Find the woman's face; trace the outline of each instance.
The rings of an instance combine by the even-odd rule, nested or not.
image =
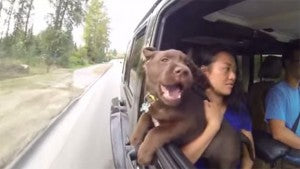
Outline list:
[[[207,77],[212,87],[213,91],[217,94],[224,96],[230,95],[236,80],[236,64],[234,59],[232,55],[226,52],[218,52],[214,57],[214,62],[213,62],[209,65],[201,68],[204,73]]]

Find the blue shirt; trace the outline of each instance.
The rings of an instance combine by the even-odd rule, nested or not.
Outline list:
[[[289,84],[284,81],[282,81],[277,84],[271,88],[267,95],[266,100],[266,113],[265,120],[267,121],[271,119],[281,120],[285,122],[286,127],[287,127],[292,130],[293,125],[295,122],[300,112],[300,87],[296,88],[292,88]],[[299,136],[300,136],[300,127],[299,125],[295,133]]]
[[[233,108],[227,107],[226,111],[224,115],[224,119],[228,121],[231,126],[237,131],[239,132],[243,129],[248,131],[252,131],[252,122],[247,108],[245,107],[247,106],[243,106],[241,111],[237,112],[232,109]],[[208,166],[208,162],[205,158],[201,158],[195,163],[195,167],[198,169],[204,169],[209,168]],[[237,165],[237,168],[240,168],[240,163],[238,167]]]

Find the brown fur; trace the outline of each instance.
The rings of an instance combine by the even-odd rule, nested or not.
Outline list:
[[[151,48],[145,48],[143,52],[146,59],[144,66],[146,77],[146,90],[159,99],[151,105],[148,113],[143,113],[141,116],[130,140],[131,144],[135,146],[140,145],[138,152],[138,163],[142,165],[150,164],[153,159],[155,152],[166,143],[173,142],[180,146],[189,142],[201,134],[205,128],[206,124],[203,106],[203,98],[192,89],[197,85],[198,93],[204,90],[207,86],[208,82],[205,77],[201,74],[188,56],[181,52],[176,50],[156,51]],[[228,169],[235,168],[240,159],[241,148],[240,145],[240,135],[225,121],[222,122],[221,128],[204,153],[203,156],[209,159],[210,167],[217,168]],[[172,84],[179,83],[183,85],[183,94],[180,102],[171,103],[167,101],[162,97],[162,93],[160,88],[160,84]],[[152,122],[152,118],[156,119],[161,124],[155,128]],[[169,62],[163,62],[162,58],[167,58]]]

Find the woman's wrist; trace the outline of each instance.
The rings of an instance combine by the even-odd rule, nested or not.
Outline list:
[[[213,131],[217,132],[220,128],[221,127],[221,123],[215,122],[209,122],[207,125],[207,129],[211,129]]]

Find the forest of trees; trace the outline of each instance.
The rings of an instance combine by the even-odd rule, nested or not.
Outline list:
[[[108,27],[109,19],[105,11],[102,0],[44,0],[48,1],[53,12],[45,14],[47,23],[47,28],[39,33],[34,34],[33,29],[39,26],[32,18],[35,9],[40,7],[34,6],[35,2],[40,0],[0,0],[0,20],[3,24],[0,27],[0,61],[6,59],[17,60],[25,64],[32,66],[37,64],[44,63],[48,70],[53,65],[64,67],[75,67],[81,65],[85,65],[103,62],[109,60],[108,55],[109,41],[108,37],[109,31]],[[74,42],[72,33],[73,29],[78,26],[84,26],[84,39],[85,45],[78,47]]]

